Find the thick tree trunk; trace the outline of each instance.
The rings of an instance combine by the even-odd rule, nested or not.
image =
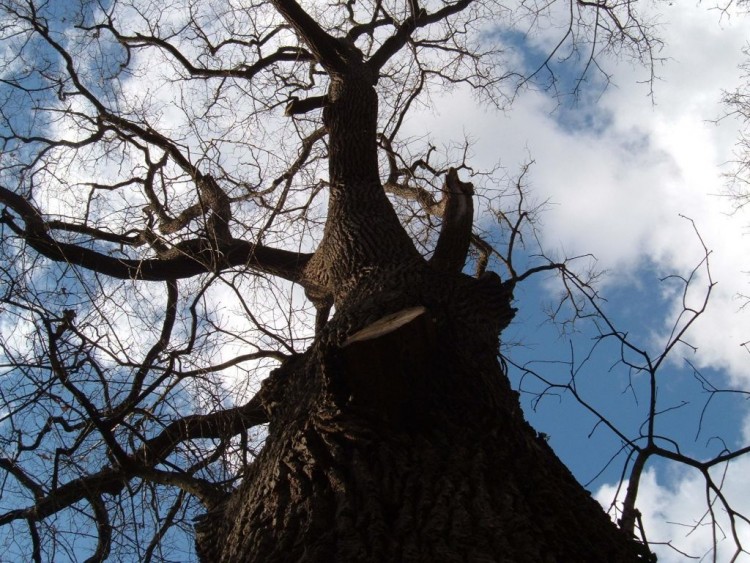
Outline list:
[[[516,397],[498,360],[498,334],[512,319],[512,288],[491,273],[476,279],[425,261],[413,247],[386,198],[378,178],[375,138],[376,98],[368,79],[354,73],[333,79],[324,114],[330,137],[331,197],[325,235],[305,274],[315,299],[334,301],[337,315],[321,330],[310,350],[282,366],[269,377],[260,393],[271,423],[266,445],[239,487],[222,505],[204,516],[196,526],[198,553],[206,562],[439,562],[458,561],[561,562],[641,561],[636,544],[620,532],[524,420]],[[366,333],[356,333],[394,312],[397,317]]]
[[[642,560],[635,546],[614,525],[525,421],[496,357],[495,319],[504,324],[513,315],[508,306],[485,314],[499,283],[492,276],[480,281],[424,271],[413,295],[389,304],[399,309],[408,304],[422,303],[427,312],[389,335],[347,344],[336,341],[337,319],[311,350],[273,373],[262,392],[272,419],[267,445],[241,487],[220,510],[208,515],[199,526],[199,549],[205,561],[246,562],[420,561],[597,562]],[[371,303],[378,299],[370,293],[362,298]]]

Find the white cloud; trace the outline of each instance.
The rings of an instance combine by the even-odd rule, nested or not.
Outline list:
[[[747,352],[739,344],[750,339],[750,310],[739,311],[738,293],[749,294],[750,237],[745,236],[749,216],[727,216],[732,206],[721,196],[725,183],[726,162],[731,159],[739,124],[731,119],[714,122],[722,113],[721,91],[737,85],[743,46],[750,31],[750,19],[723,17],[703,6],[667,8],[663,30],[666,48],[660,53],[667,60],[657,68],[659,79],[654,85],[655,98],[651,101],[648,88],[640,82],[648,76],[645,69],[622,63],[610,63],[615,81],[596,102],[583,99],[578,108],[563,115],[554,113],[555,102],[541,93],[526,92],[507,115],[498,115],[478,107],[467,92],[453,92],[449,103],[441,107],[463,107],[462,112],[446,111],[438,116],[424,114],[413,123],[415,133],[428,127],[439,140],[447,140],[463,130],[476,140],[474,164],[491,168],[500,158],[511,174],[530,156],[536,163],[529,178],[534,197],[554,203],[543,217],[543,245],[571,256],[591,252],[600,260],[600,267],[613,273],[607,283],[632,282],[640,267],[654,267],[662,274],[688,275],[702,257],[702,247],[689,222],[679,216],[691,217],[711,252],[711,276],[716,283],[708,311],[691,331],[690,340],[700,348],[692,359],[698,366],[725,369],[735,384],[750,385]],[[665,319],[665,331],[673,320]],[[681,295],[675,293],[675,308]]]
[[[653,469],[647,469],[642,476],[636,505],[641,513],[646,536],[652,549],[658,556],[659,563],[683,563],[688,555],[701,561],[727,561],[750,562],[750,554],[742,553],[734,560],[736,547],[731,536],[731,528],[727,514],[718,501],[714,503],[717,526],[713,528],[710,516],[707,512],[705,480],[696,469],[672,469],[664,474]],[[746,514],[750,512],[750,497],[747,493],[747,476],[750,472],[750,459],[742,459],[729,466],[722,490],[733,509]],[[609,509],[616,492],[616,485],[605,485],[595,493],[595,497],[605,509]],[[736,529],[743,546],[747,549],[750,544],[750,526],[738,520]],[[716,536],[716,558],[713,560],[714,532]],[[627,483],[621,489],[619,501],[623,498]],[[711,473],[716,479],[721,475],[718,470]]]
[[[508,113],[500,116],[477,106],[467,92],[454,92],[445,107],[464,110],[422,115],[412,122],[414,134],[427,129],[441,142],[465,132],[475,139],[474,164],[491,168],[499,159],[512,175],[530,156],[536,163],[528,179],[535,199],[554,202],[543,217],[543,245],[573,255],[592,252],[600,259],[600,266],[613,272],[607,283],[633,283],[645,265],[662,273],[688,275],[703,257],[702,247],[690,223],[679,215],[691,217],[710,253],[712,279],[716,282],[707,312],[691,330],[687,339],[699,349],[690,359],[698,366],[724,370],[732,385],[750,388],[750,356],[739,344],[750,340],[750,306],[741,311],[738,293],[750,294],[750,237],[745,235],[750,216],[728,216],[731,206],[723,197],[725,163],[731,159],[739,124],[730,120],[714,122],[722,114],[721,89],[731,90],[740,79],[741,50],[750,34],[750,19],[719,20],[718,12],[679,4],[668,11],[664,28],[666,61],[659,71],[653,103],[644,84],[636,83],[645,77],[643,69],[619,63],[614,70],[614,83],[594,106],[578,108],[586,119],[564,121],[554,112],[555,102],[539,93],[525,93]],[[697,470],[674,468],[664,473],[650,469],[643,475],[638,502],[650,542],[668,541],[685,553],[711,561],[713,540],[710,519],[702,519],[706,511],[705,483]],[[738,511],[750,515],[748,484],[750,458],[742,458],[730,466],[723,490]],[[734,549],[726,514],[718,508],[717,561],[731,561]],[[683,562],[686,556],[666,546],[657,547],[660,562]],[[680,311],[682,294],[656,286],[652,290],[672,300],[673,316]],[[707,282],[703,275],[689,294],[691,304],[697,305]],[[607,507],[614,496],[614,486],[603,486],[595,496]],[[744,547],[750,548],[750,525],[739,526]],[[744,424],[741,445],[750,442],[750,416]],[[667,335],[675,316],[662,320]],[[735,561],[750,561],[750,555],[742,554]],[[691,353],[685,346],[678,353]]]
[[[655,84],[655,104],[648,96],[648,88],[636,82],[644,78],[643,70],[622,64],[615,69],[614,82],[594,107],[579,107],[585,118],[575,127],[554,113],[554,101],[537,92],[522,95],[508,115],[496,115],[477,106],[466,92],[453,93],[448,108],[463,107],[463,112],[445,112],[435,117],[424,115],[414,124],[415,132],[428,126],[440,141],[464,131],[476,140],[473,152],[478,163],[488,168],[500,159],[511,175],[529,156],[536,161],[529,182],[535,198],[554,202],[543,217],[543,245],[573,255],[592,252],[600,259],[600,266],[613,272],[609,283],[632,283],[643,266],[655,267],[661,272],[688,275],[704,255],[692,225],[679,214],[692,218],[709,250],[712,278],[716,282],[707,311],[687,337],[699,350],[691,359],[698,366],[725,370],[732,384],[750,388],[750,358],[740,343],[750,340],[749,310],[741,311],[737,293],[749,294],[750,238],[743,235],[750,217],[728,216],[729,202],[718,196],[724,188],[724,163],[730,160],[739,126],[730,120],[713,122],[721,113],[721,89],[731,89],[738,82],[742,48],[750,32],[750,20],[719,21],[717,12],[681,5],[670,11],[664,28],[667,60],[658,70],[662,79]],[[711,561],[713,541],[710,518],[706,518],[705,482],[698,471],[685,468],[674,468],[661,474],[650,468],[643,476],[638,501],[650,542],[670,542],[682,552]],[[744,457],[730,466],[723,490],[736,510],[750,515],[748,486],[750,459]],[[726,514],[717,505],[717,561],[730,561],[735,551]],[[685,562],[685,556],[665,545],[655,547],[661,562]],[[680,312],[681,293],[654,286],[654,291],[673,301],[673,314]],[[605,485],[595,495],[607,507],[614,497],[616,487]],[[696,305],[706,287],[703,276],[690,293],[691,305]],[[750,548],[750,526],[739,525],[743,544]],[[744,426],[743,444],[750,442],[750,416]],[[675,316],[663,320],[666,334]],[[750,561],[750,555],[742,554],[735,561]],[[678,353],[690,353],[685,346]]]

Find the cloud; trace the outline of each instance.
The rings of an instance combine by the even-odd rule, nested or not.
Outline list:
[[[547,250],[570,256],[592,252],[599,260],[599,266],[611,272],[607,284],[632,283],[647,272],[652,280],[668,274],[689,275],[703,257],[703,246],[686,217],[691,218],[710,252],[711,277],[715,283],[708,311],[688,335],[699,350],[691,359],[698,366],[726,370],[733,384],[750,385],[747,351],[739,346],[750,339],[750,308],[742,309],[738,294],[749,294],[750,237],[745,236],[749,216],[728,216],[732,205],[720,195],[725,186],[726,163],[731,159],[740,124],[730,119],[715,122],[722,113],[721,92],[737,85],[743,46],[750,31],[750,19],[719,17],[718,13],[701,6],[667,8],[662,28],[665,44],[652,99],[643,80],[649,76],[646,69],[623,62],[607,61],[615,82],[597,99],[585,94],[576,106],[557,107],[557,101],[540,92],[525,92],[507,114],[498,114],[477,106],[467,91],[452,92],[448,108],[464,107],[464,111],[421,115],[411,123],[414,133],[427,129],[444,142],[463,131],[475,140],[473,165],[492,167],[499,159],[511,175],[530,157],[536,161],[528,178],[534,197],[553,203],[543,217],[542,242]],[[673,313],[678,314],[682,295],[674,293]],[[699,294],[708,284],[705,277],[697,281],[694,288]],[[663,329],[667,332],[674,319],[664,318]],[[662,291],[654,281],[654,292]]]
[[[577,106],[559,109],[555,100],[539,92],[526,92],[505,115],[478,106],[467,91],[452,92],[449,103],[436,99],[435,109],[418,116],[411,123],[413,135],[429,129],[437,142],[446,142],[462,132],[474,138],[472,165],[489,168],[500,161],[510,176],[531,157],[535,162],[528,180],[533,197],[553,203],[543,215],[542,242],[546,249],[570,256],[591,252],[599,258],[599,266],[611,272],[606,284],[616,284],[624,295],[628,283],[647,288],[668,301],[669,314],[643,327],[641,338],[668,333],[682,307],[682,292],[657,284],[657,277],[669,274],[688,276],[704,257],[701,239],[709,250],[713,287],[708,309],[686,336],[699,349],[694,353],[687,347],[678,347],[676,356],[684,354],[698,367],[722,371],[729,384],[750,389],[750,356],[740,344],[750,340],[750,306],[743,309],[738,294],[750,294],[750,237],[746,236],[750,216],[730,215],[731,203],[721,197],[740,124],[730,119],[715,122],[724,110],[720,104],[722,90],[732,90],[741,78],[742,49],[750,32],[750,20],[737,17],[728,20],[702,6],[679,5],[668,9],[664,18],[665,62],[658,67],[653,100],[642,80],[648,76],[644,68],[610,62],[614,83],[595,101],[584,96]],[[710,519],[706,519],[705,481],[697,470],[672,467],[661,472],[651,468],[643,475],[638,502],[650,542],[670,542],[682,552],[711,561],[713,541]],[[730,465],[723,490],[738,511],[750,515],[750,496],[747,489],[750,459],[745,457]],[[734,548],[726,515],[716,504],[716,511],[721,528],[717,528],[717,561],[730,561]],[[702,270],[688,295],[688,305],[699,306],[709,281]],[[737,435],[726,437],[742,445],[750,443],[750,418],[737,422]],[[665,545],[656,547],[660,562],[685,562],[685,556]],[[605,485],[595,495],[607,507],[614,497],[615,486]],[[558,440],[563,457],[581,444],[570,445],[565,437]],[[750,526],[740,525],[743,544],[750,548]],[[668,399],[669,382],[664,381],[659,399]],[[699,239],[691,223],[680,215],[691,218],[700,235]],[[636,300],[627,307],[646,307]],[[745,553],[736,561],[750,561]]]
[[[744,553],[733,559],[736,550],[727,513],[718,501],[712,504],[717,524],[715,528],[707,511],[705,481],[697,469],[669,469],[663,472],[650,468],[645,471],[641,479],[637,507],[641,513],[646,536],[660,563],[683,563],[686,559],[686,555],[701,561],[730,561],[745,562],[750,561],[750,555]],[[750,497],[747,493],[747,476],[750,472],[750,459],[743,458],[730,465],[724,478],[722,492],[731,503],[733,509],[745,514],[750,513]],[[604,485],[593,495],[607,511],[611,505],[618,487],[614,485]],[[738,520],[736,529],[743,546],[750,547],[750,525]],[[617,504],[619,508],[627,486],[627,481],[621,489]],[[721,478],[721,471],[711,473],[715,479]],[[714,532],[716,536],[716,552],[714,557]]]

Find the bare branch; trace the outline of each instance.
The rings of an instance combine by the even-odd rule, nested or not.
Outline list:
[[[16,223],[8,212],[4,211],[1,221],[8,226],[35,250],[51,260],[73,264],[115,278],[154,281],[164,281],[191,277],[212,271],[201,254],[204,250],[203,245],[186,242],[177,247],[177,257],[136,260],[117,258],[74,244],[56,241],[48,233],[49,228],[39,212],[27,200],[0,185],[0,201],[19,214],[25,224],[23,228]],[[294,281],[300,281],[302,269],[309,259],[310,255],[276,249],[236,240],[221,245],[217,250],[221,255],[224,267],[246,266]]]

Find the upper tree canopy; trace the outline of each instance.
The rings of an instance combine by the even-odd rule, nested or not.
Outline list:
[[[410,109],[430,104],[430,95],[462,83],[476,90],[478,103],[506,106],[533,76],[547,76],[556,57],[579,56],[581,77],[593,73],[602,52],[624,48],[648,61],[652,41],[629,3],[452,1],[243,2],[177,1],[48,2],[0,0],[3,70],[0,76],[0,201],[2,208],[2,432],[3,503],[0,518],[9,554],[61,560],[88,550],[94,557],[175,558],[171,551],[185,548],[180,531],[192,533],[191,518],[236,486],[252,459],[257,436],[248,430],[267,420],[252,392],[271,367],[302,352],[315,334],[309,301],[313,303],[321,329],[332,305],[344,309],[351,292],[370,273],[430,261],[434,269],[460,271],[471,241],[476,276],[493,266],[510,284],[526,276],[512,267],[513,250],[528,215],[521,205],[500,216],[506,231],[493,242],[471,232],[472,198],[483,176],[474,177],[463,146],[441,152],[424,140],[403,137]],[[538,68],[525,68],[517,36],[540,24],[560,27],[560,41]]]

